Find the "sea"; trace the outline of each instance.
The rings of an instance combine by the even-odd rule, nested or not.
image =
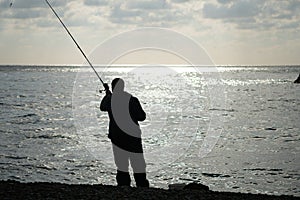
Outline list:
[[[96,70],[104,82],[110,83],[114,77],[124,78],[126,91],[138,98],[147,115],[147,119],[140,123],[143,141],[144,153],[147,165],[147,174],[151,187],[167,189],[169,184],[198,182],[209,186],[211,190],[263,194],[300,196],[300,84],[293,83],[300,73],[300,66],[153,66],[97,66]],[[102,85],[94,72],[87,66],[41,66],[1,65],[0,73],[0,180],[14,180],[22,182],[55,182],[73,184],[95,184],[116,185],[115,177],[116,171],[112,154],[110,141],[107,137],[108,127],[108,114],[100,111],[99,106],[104,94]]]

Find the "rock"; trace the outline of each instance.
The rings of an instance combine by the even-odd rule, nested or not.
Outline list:
[[[209,191],[209,187],[200,183],[190,183],[183,188],[185,189],[194,190],[198,190]]]
[[[185,189],[183,188],[187,185],[183,183],[178,183],[176,184],[169,184],[168,186],[169,190],[180,190]]]
[[[270,127],[269,128],[265,128],[265,130],[278,130],[276,128]]]
[[[298,77],[294,82],[295,83],[300,83],[300,73]]]
[[[196,190],[209,191],[209,187],[205,185],[198,183],[195,182],[187,184],[183,183],[171,184],[167,187],[169,187],[169,190]]]
[[[64,199],[68,200],[79,199],[85,200],[94,199],[105,199],[110,200],[119,199],[142,200],[170,199],[174,200],[191,199],[216,200],[241,200],[239,199],[248,200],[293,200],[291,199],[299,200],[299,197],[283,195],[279,196],[262,194],[248,194],[229,192],[208,191],[208,187],[198,183],[182,184],[174,184],[169,186],[173,187],[174,185],[185,189],[177,190],[168,190],[157,188],[145,188],[123,187],[114,186],[97,184],[98,185],[51,183],[42,182],[32,183],[22,183],[15,181],[0,181],[0,200],[13,199],[31,200],[33,199],[37,200],[52,199]]]

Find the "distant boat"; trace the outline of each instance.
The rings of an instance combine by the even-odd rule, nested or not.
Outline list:
[[[300,72],[298,78],[293,82],[295,83],[300,83]]]

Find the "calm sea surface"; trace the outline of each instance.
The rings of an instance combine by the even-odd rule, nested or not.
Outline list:
[[[216,71],[202,68],[180,67],[171,68],[153,67],[112,68],[100,69],[100,74],[108,83],[115,77],[121,77],[125,79],[127,91],[138,97],[147,114],[147,120],[141,123],[145,152],[145,156],[149,171],[148,177],[152,186],[166,188],[172,183],[184,183],[196,181],[210,186],[212,190],[256,193],[300,195],[300,84],[293,84],[300,71],[300,66],[277,66],[239,67],[218,67]],[[38,181],[72,183],[106,184],[115,185],[115,173],[107,131],[108,120],[106,114],[99,111],[99,103],[104,94],[97,92],[101,88],[96,76],[87,68],[60,66],[0,66],[0,179],[5,180],[10,179],[26,182]]]

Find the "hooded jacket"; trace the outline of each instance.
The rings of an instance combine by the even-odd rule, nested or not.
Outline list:
[[[100,106],[100,110],[108,112],[109,118],[110,119],[109,126],[109,132],[108,136],[111,140],[113,144],[124,150],[131,152],[138,153],[143,153],[141,134],[141,130],[138,122],[146,120],[146,114],[142,108],[138,98],[134,97],[130,94],[126,92],[122,91],[117,91],[119,92],[107,93],[106,95],[102,100]]]

